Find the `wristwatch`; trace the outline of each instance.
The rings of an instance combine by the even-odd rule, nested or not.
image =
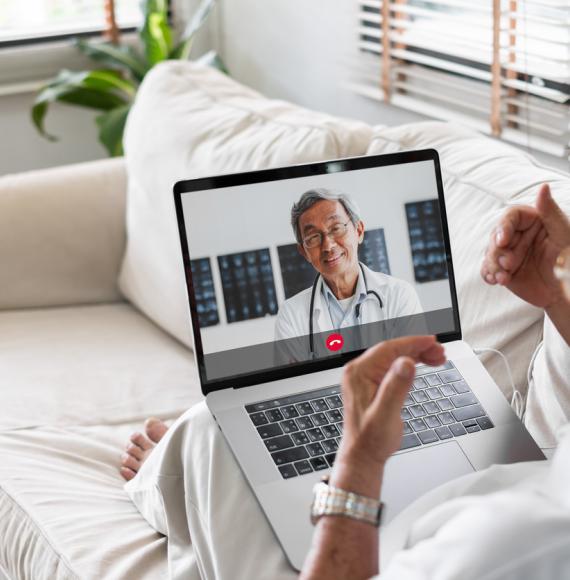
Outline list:
[[[314,497],[311,509],[311,522],[314,526],[322,516],[329,515],[343,516],[370,524],[374,526],[379,527],[381,520],[382,511],[384,504],[378,500],[328,485],[328,476],[326,476],[318,483],[313,487]]]

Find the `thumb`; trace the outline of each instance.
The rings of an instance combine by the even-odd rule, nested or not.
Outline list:
[[[539,191],[536,203],[536,207],[540,217],[549,236],[552,237],[554,242],[563,245],[570,243],[570,222],[568,218],[552,197],[549,185],[544,183]]]
[[[389,416],[393,413],[399,416],[405,398],[408,393],[415,375],[415,365],[413,359],[409,357],[400,357],[393,362],[381,383],[380,387],[377,392],[371,406],[376,414],[382,407],[382,412]]]

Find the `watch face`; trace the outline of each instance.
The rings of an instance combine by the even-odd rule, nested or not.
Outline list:
[[[315,525],[320,517],[325,513],[327,503],[327,499],[329,495],[329,485],[322,480],[314,485],[313,490],[314,495],[311,510],[311,523]],[[324,476],[328,479],[328,476]]]

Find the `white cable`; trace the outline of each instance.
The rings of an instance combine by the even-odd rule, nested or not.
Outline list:
[[[491,352],[500,356],[504,363],[507,371],[507,373],[513,392],[510,404],[519,419],[523,420],[524,412],[524,400],[520,391],[516,388],[508,361],[504,354],[498,350],[491,348],[472,348],[477,356],[486,352]]]

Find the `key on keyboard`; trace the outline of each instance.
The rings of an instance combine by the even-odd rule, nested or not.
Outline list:
[[[332,467],[342,432],[343,420],[341,390],[339,385],[247,405],[245,409],[272,459],[284,480]],[[467,383],[450,361],[439,367],[417,366],[416,376],[410,392],[406,397],[401,416],[404,423],[404,432],[400,447],[402,451],[493,428],[493,424]]]

